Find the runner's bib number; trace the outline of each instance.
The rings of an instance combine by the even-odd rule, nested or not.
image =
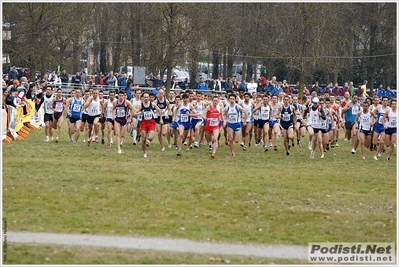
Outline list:
[[[284,113],[282,119],[284,121],[290,121],[290,114],[286,113]]]
[[[153,117],[153,112],[149,111],[145,111],[143,115],[144,116],[144,120],[151,120]]]
[[[76,112],[80,112],[81,110],[81,106],[83,105],[78,104],[74,104],[73,107],[73,111]]]
[[[189,116],[186,114],[181,114],[181,122],[188,122],[189,120]]]
[[[118,108],[116,111],[116,116],[119,117],[125,117],[125,109],[122,108]]]
[[[56,103],[56,107],[55,108],[56,112],[62,112],[63,110],[63,103],[57,102]]]
[[[214,118],[211,118],[210,121],[210,126],[218,126],[219,124],[219,123],[218,119]]]

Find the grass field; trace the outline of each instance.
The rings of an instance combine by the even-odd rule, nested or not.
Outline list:
[[[44,130],[32,131],[25,140],[3,145],[3,220],[7,221],[8,231],[56,232],[182,238],[201,241],[216,241],[236,243],[305,245],[309,242],[386,242],[396,242],[396,181],[396,151],[389,162],[382,156],[379,161],[374,161],[369,150],[366,163],[361,159],[360,146],[355,156],[350,153],[351,146],[340,139],[340,146],[327,152],[323,160],[317,151],[314,159],[309,159],[309,152],[307,148],[292,147],[290,156],[286,156],[280,138],[278,151],[263,152],[262,147],[253,146],[244,151],[236,144],[236,157],[232,158],[227,147],[222,142],[215,159],[211,159],[209,150],[205,147],[183,152],[183,156],[178,158],[174,148],[162,152],[157,141],[153,142],[148,150],[148,158],[143,158],[140,146],[132,146],[130,135],[123,147],[123,154],[117,154],[117,148],[95,143],[89,147],[80,139],[77,147],[69,144],[65,122],[61,142],[44,143]],[[175,263],[183,262],[176,258]],[[94,262],[88,259],[85,263]]]

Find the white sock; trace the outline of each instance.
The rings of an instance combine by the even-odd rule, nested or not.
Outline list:
[[[137,130],[135,129],[133,129],[133,141],[136,141],[137,135]]]

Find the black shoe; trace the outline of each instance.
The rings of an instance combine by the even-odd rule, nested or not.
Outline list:
[[[104,138],[102,138],[101,141],[102,144],[105,144]]]
[[[287,151],[286,154],[288,156],[291,154]]]

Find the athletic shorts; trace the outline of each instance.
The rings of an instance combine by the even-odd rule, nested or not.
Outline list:
[[[169,118],[168,118],[164,116],[162,116],[163,124],[168,124],[169,122]],[[160,124],[160,117],[156,117],[158,118],[155,118],[155,122],[156,124]]]
[[[359,132],[365,134],[367,137],[367,135],[371,135],[371,130],[367,130],[359,129]]]
[[[280,123],[279,122],[278,120],[272,120],[274,121],[269,121],[269,124],[272,129],[276,123]]]
[[[118,123],[123,127],[127,126],[127,121],[126,117],[121,117],[123,118],[117,117],[115,119],[115,123]]]
[[[228,122],[227,127],[233,129],[234,132],[238,132],[241,131],[241,123],[229,123]]]
[[[258,120],[258,128],[264,129],[263,128],[265,124],[269,124],[269,120]]]
[[[148,132],[151,131],[155,131],[156,125],[155,120],[153,119],[149,120],[142,120],[140,123],[140,131],[144,131]]]
[[[378,134],[385,132],[384,126],[382,124],[376,123],[374,126],[374,132]]]
[[[81,120],[81,118],[76,118],[70,117],[69,119],[70,123],[74,124],[76,122],[79,120]]]
[[[332,124],[333,123],[329,124],[328,132],[331,132],[332,130]]]
[[[345,122],[345,129],[348,130],[352,130],[353,128],[354,122]]]
[[[177,122],[172,122],[171,127],[173,129],[177,129],[178,127],[178,126]]]
[[[286,123],[282,122],[280,125],[280,129],[283,130],[288,130],[289,128],[293,128],[293,123]]]
[[[99,121],[101,123],[105,123],[106,121],[106,117],[103,115],[101,115]]]
[[[53,114],[49,114],[45,113],[44,116],[44,122],[51,121],[53,121]]]
[[[316,128],[311,127],[313,126],[308,126],[312,128],[314,133],[319,133],[317,132],[322,131],[322,129]]]
[[[259,129],[259,120],[258,119],[254,119],[254,127],[258,127]]]
[[[194,118],[191,120],[191,128],[194,129],[195,129],[196,125],[199,123],[203,124],[201,123],[205,120],[201,119],[198,119]]]
[[[110,122],[113,126],[114,123],[114,120],[110,118],[108,118],[107,117],[106,122]]]
[[[81,118],[82,122],[86,122],[88,117],[88,114],[84,113],[82,113]]]
[[[389,128],[385,129],[385,134],[387,135],[391,135],[397,133],[397,128],[396,127],[394,128]]]
[[[218,126],[207,126],[206,124],[205,128],[205,132],[207,133],[211,133],[216,130],[218,130],[221,128]]]
[[[183,126],[186,131],[190,130],[191,128],[192,127],[190,122],[177,122],[178,127]]]
[[[94,123],[94,119],[97,118],[101,117],[100,116],[99,113],[98,115],[90,116],[87,117],[87,121],[89,124],[93,124]]]
[[[53,114],[53,118],[57,120],[63,116],[63,112],[56,112]]]
[[[320,129],[320,131],[324,134],[328,133],[328,129]]]
[[[168,116],[169,122],[167,123],[172,124],[173,122],[173,116]]]

